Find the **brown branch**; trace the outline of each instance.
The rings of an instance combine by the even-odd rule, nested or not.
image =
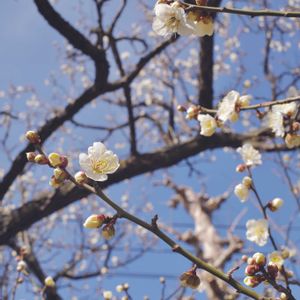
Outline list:
[[[240,15],[244,15],[252,17],[265,16],[284,17],[293,18],[291,17],[300,18],[300,12],[277,11],[265,9],[261,10],[240,9],[224,7],[199,6],[195,5],[188,4],[183,1],[179,1],[188,7],[186,10],[194,10],[196,9],[213,13],[223,13]]]
[[[256,148],[265,151],[273,151],[286,150],[286,148],[281,147],[269,148],[264,138],[257,135],[257,133],[251,133],[247,135],[225,133],[220,134],[216,134],[209,139],[200,135],[185,143],[166,148],[152,153],[146,153],[136,157],[131,157],[121,163],[120,169],[114,174],[110,175],[110,180],[103,183],[101,187],[105,188],[113,184],[121,182],[125,179],[131,178],[146,173],[175,165],[185,159],[207,150],[218,149],[224,147],[230,147],[237,148],[247,141],[252,141]],[[0,245],[4,244],[18,232],[26,229],[36,222],[49,215],[88,195],[86,191],[77,187],[73,187],[66,186],[65,188],[58,190],[50,195],[47,193],[39,197],[8,213],[0,208]]]

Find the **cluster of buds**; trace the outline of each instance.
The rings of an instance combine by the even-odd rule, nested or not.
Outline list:
[[[200,283],[200,279],[196,273],[197,268],[196,266],[191,269],[183,273],[180,277],[180,282],[183,287],[189,287],[193,289],[195,289],[199,287]]]
[[[250,177],[246,176],[245,176],[240,184],[236,185],[234,191],[235,195],[242,201],[240,202],[244,202],[247,200],[249,193],[250,190],[252,186],[252,180]]]
[[[96,214],[89,216],[85,221],[83,225],[86,228],[91,229],[95,229],[99,228],[103,226],[102,231],[102,235],[106,240],[110,240],[115,234],[115,229],[114,225],[116,221],[116,217],[109,217],[102,214],[100,215],[94,215]]]
[[[247,259],[247,265],[245,269],[245,274],[247,275],[244,279],[244,284],[252,288],[257,286],[261,283],[268,280],[269,279],[275,280],[278,274],[279,270],[278,266],[274,263],[273,262],[269,262],[266,267],[266,265],[267,261],[265,255],[261,253],[257,252],[259,253],[256,253],[251,257]]]

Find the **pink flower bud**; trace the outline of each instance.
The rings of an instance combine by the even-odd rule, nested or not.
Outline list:
[[[26,155],[27,160],[30,162],[35,162],[36,153],[34,152],[27,152]]]

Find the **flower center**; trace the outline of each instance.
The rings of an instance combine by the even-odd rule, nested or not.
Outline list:
[[[92,168],[95,173],[100,174],[104,174],[107,167],[108,167],[108,163],[107,160],[97,160],[99,161],[94,161],[92,164]]]
[[[176,31],[180,23],[180,19],[179,21],[175,16],[171,16],[173,17],[170,17],[166,23],[167,27],[171,28],[171,29]]]

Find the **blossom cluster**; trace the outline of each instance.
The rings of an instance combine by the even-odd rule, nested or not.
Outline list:
[[[183,35],[194,35],[202,37],[206,35],[211,36],[214,31],[214,26],[212,17],[203,12],[197,11],[192,11],[186,12],[184,6],[180,2],[176,1],[168,1],[160,0],[155,4],[154,11],[155,16],[154,18],[152,27],[154,32],[159,35],[166,37],[168,37],[176,33]]]
[[[289,257],[289,252],[285,248],[281,251],[275,251],[271,253],[268,257],[268,264],[267,259],[264,254],[259,252],[255,253],[252,257],[246,257],[242,258],[248,263],[245,269],[245,276],[244,281],[245,285],[253,288],[257,286],[261,283],[271,280],[275,281],[283,267],[284,259]],[[285,276],[290,277],[293,275],[290,271],[285,271]],[[280,296],[280,299],[287,299],[286,295],[283,292]]]

